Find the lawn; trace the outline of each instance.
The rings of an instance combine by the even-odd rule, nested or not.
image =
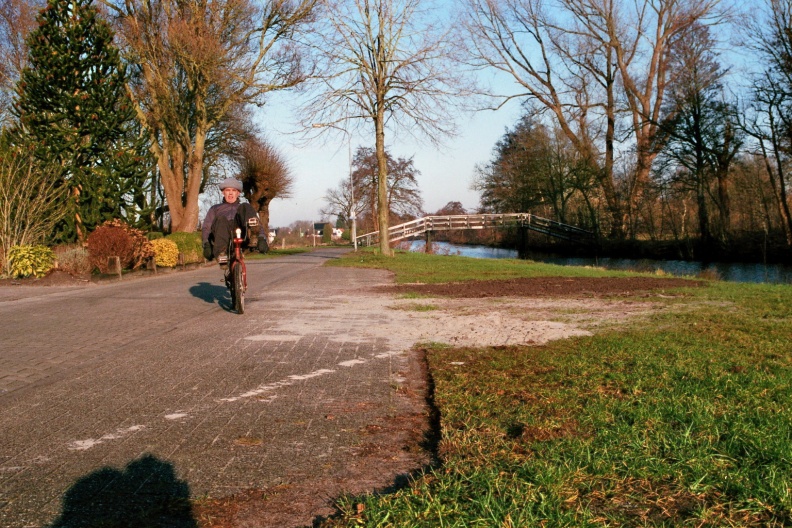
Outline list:
[[[341,499],[342,515],[326,524],[332,526],[792,526],[792,286],[739,284],[714,282],[705,287],[686,289],[683,295],[665,301],[670,306],[636,326],[542,346],[463,349],[437,346],[425,348],[433,388],[432,401],[439,415],[438,462],[395,493]],[[519,261],[495,261],[400,253],[393,260],[366,253],[350,255],[339,264],[387,268],[395,272],[397,282],[433,282],[549,275],[615,275],[601,270],[548,266]]]

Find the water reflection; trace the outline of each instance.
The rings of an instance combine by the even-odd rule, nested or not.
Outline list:
[[[792,266],[779,264],[773,265],[742,263],[705,263],[697,261],[603,258],[560,257],[531,251],[529,258],[535,261],[562,265],[585,266],[594,266],[609,269],[653,272],[659,270],[677,276],[697,276],[701,274],[716,274],[721,280],[737,282],[792,284]],[[518,258],[517,250],[490,247],[457,245],[444,242],[433,242],[434,253],[465,256],[475,258],[491,258],[495,259]],[[411,251],[424,251],[424,241],[411,241],[408,248]]]

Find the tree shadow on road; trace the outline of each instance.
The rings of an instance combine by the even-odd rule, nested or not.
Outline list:
[[[216,303],[224,309],[232,309],[232,302],[228,290],[225,286],[217,285],[206,282],[201,282],[190,287],[189,291],[191,295],[208,303],[214,304]]]
[[[131,462],[122,470],[106,467],[81,478],[70,487],[63,497],[63,510],[60,516],[49,528],[86,528],[90,527],[121,528],[197,528],[198,524],[193,516],[192,508],[189,498],[189,487],[186,482],[178,479],[172,465],[151,455],[146,455]]]

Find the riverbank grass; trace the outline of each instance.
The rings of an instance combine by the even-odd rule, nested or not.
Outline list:
[[[394,272],[396,283],[427,283],[456,282],[472,280],[502,279],[549,276],[587,277],[610,276],[629,276],[630,272],[614,271],[607,271],[600,268],[564,266],[516,259],[481,259],[458,256],[441,256],[416,252],[397,251],[394,258],[382,256],[380,253],[369,250],[361,250],[355,253],[350,253],[339,259],[329,261],[327,265],[368,268],[385,269]]]
[[[438,463],[395,493],[341,499],[341,515],[332,526],[503,526],[790,526],[792,517],[792,286],[716,283],[689,290],[638,327],[586,337],[554,342],[543,347],[507,347],[464,349],[435,346],[425,348],[439,419]],[[454,258],[430,268],[447,266],[445,279],[466,276],[465,263]],[[408,257],[399,255],[386,266],[399,271]],[[413,272],[397,271],[397,277],[403,278]]]

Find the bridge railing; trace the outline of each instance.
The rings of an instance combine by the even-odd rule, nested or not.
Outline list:
[[[521,226],[556,237],[574,241],[594,241],[595,235],[591,231],[533,215],[529,213],[505,213],[503,214],[446,215],[428,216],[390,227],[388,231],[390,241],[396,241],[421,235],[427,232],[470,229],[480,229],[502,227],[512,225]],[[373,245],[379,243],[379,231],[357,236],[358,245],[365,246]]]

